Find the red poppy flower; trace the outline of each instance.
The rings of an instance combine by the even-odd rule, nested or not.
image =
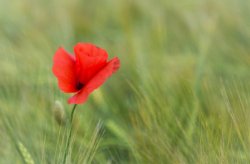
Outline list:
[[[91,93],[96,89],[102,85],[112,74],[118,70],[120,66],[120,60],[116,57],[107,62],[108,56],[107,52],[103,49],[99,48],[92,44],[88,43],[78,43],[74,48],[75,56],[71,55],[67,52],[61,47],[57,50],[54,56],[53,60],[54,62],[52,70],[54,74],[57,78],[59,87],[63,92],[70,93],[77,93],[69,99],[68,102],[70,104],[79,104],[84,103],[87,99],[90,93]]]

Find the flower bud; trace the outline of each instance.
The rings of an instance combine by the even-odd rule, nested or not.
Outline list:
[[[59,100],[56,100],[53,108],[53,115],[56,121],[59,125],[65,125],[66,121],[66,117],[64,108],[62,104]]]

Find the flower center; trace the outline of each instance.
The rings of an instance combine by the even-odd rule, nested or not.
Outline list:
[[[84,84],[83,84],[80,82],[79,81],[76,85],[76,89],[79,90],[83,88]]]

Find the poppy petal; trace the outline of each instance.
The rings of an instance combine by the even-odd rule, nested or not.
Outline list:
[[[109,61],[106,66],[97,73],[82,89],[76,94],[70,98],[69,97],[68,103],[71,104],[80,104],[84,103],[87,99],[90,93],[91,93],[96,89],[102,85],[112,74],[118,70],[120,66],[120,62],[118,58],[116,57]]]
[[[74,48],[74,49],[76,56],[76,67],[77,77],[79,77],[79,81],[84,84],[88,83],[89,80],[92,79],[94,75],[107,64],[107,61],[108,55],[106,51],[100,48],[99,48],[92,44],[88,43],[78,43]]]
[[[58,81],[59,88],[64,92],[69,93],[75,92],[77,91],[76,86],[76,82],[75,63],[75,57],[66,52],[63,48],[60,47],[56,52],[53,59],[54,63],[52,69],[53,72],[56,77],[57,77]]]

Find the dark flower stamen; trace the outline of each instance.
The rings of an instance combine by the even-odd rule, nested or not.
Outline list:
[[[84,84],[83,84],[79,82],[76,84],[76,89],[79,90],[83,88]]]

